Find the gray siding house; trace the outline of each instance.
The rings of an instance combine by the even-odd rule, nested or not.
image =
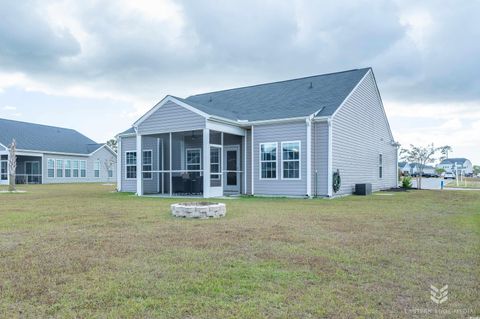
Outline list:
[[[235,194],[278,196],[315,196],[330,197],[353,193],[356,183],[371,183],[374,191],[397,186],[397,145],[392,135],[372,69],[365,68],[341,72],[207,93],[191,96],[185,99],[168,95],[137,121],[127,130],[118,135],[117,183],[119,191],[168,196],[194,196],[211,197]],[[335,192],[333,186],[333,173],[339,171],[341,179],[341,187]]]
[[[17,145],[16,158],[17,156],[16,182],[20,184],[78,183],[93,182],[115,182],[117,154],[105,144],[98,144],[75,130],[36,124],[3,119],[0,119],[0,184],[8,184],[10,176],[8,169],[9,148],[14,138]]]

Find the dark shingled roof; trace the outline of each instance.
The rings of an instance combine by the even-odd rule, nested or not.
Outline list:
[[[195,95],[185,98],[173,97],[207,114],[233,120],[242,120],[253,121],[305,117],[319,111],[317,116],[332,116],[342,103],[371,68],[363,68],[333,73],[318,75],[295,79],[225,90]],[[119,134],[120,135],[134,133],[133,127]]]
[[[250,120],[248,121],[301,117],[310,115],[320,110],[318,116],[331,116],[371,68],[364,68],[334,73],[326,74],[264,84],[194,95],[180,100],[208,114],[219,116],[234,120]]]
[[[132,127],[128,129],[118,134],[118,135],[131,134],[135,134],[135,131],[133,127]]]
[[[74,130],[50,126],[10,120],[4,119],[0,119],[0,143],[8,147],[14,138],[16,140],[17,148],[23,150],[30,150],[48,152],[70,153],[81,154],[90,154],[105,144],[99,144],[85,136]]]

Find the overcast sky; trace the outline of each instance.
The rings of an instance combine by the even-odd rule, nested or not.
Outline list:
[[[0,0],[0,117],[73,128],[100,142],[108,139],[131,126],[135,120],[167,94],[185,97],[196,93],[370,66],[373,67],[395,138],[403,145],[434,143],[438,146],[448,144],[455,150],[451,156],[466,157],[480,165],[480,1],[413,1],[275,1],[183,1],[114,0],[110,1],[8,1]]]

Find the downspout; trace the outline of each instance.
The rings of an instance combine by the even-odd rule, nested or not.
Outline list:
[[[254,127],[252,124],[251,129],[251,194],[253,197],[254,193]]]
[[[120,192],[122,191],[122,145],[122,139],[119,135],[117,138],[117,191]]]
[[[333,178],[332,173],[333,175],[333,159],[332,155],[333,147],[332,148],[333,135],[332,128],[333,130],[332,120],[330,117],[327,122],[328,122],[328,152],[327,179],[327,193],[328,197],[333,197],[333,191],[332,186]]]
[[[312,166],[314,169],[315,176],[314,187],[314,197],[317,197],[318,195],[318,171],[316,167],[316,163],[317,141],[316,136],[317,138],[317,126],[314,122],[313,125],[313,153]]]
[[[306,119],[306,135],[307,133],[306,142],[306,154],[307,158],[306,162],[307,168],[307,174],[306,178],[307,188],[306,186],[307,193],[307,197],[311,197],[312,195],[311,187],[312,185],[311,181],[312,179],[312,148],[311,137],[312,133],[311,126],[312,125],[311,121],[311,117],[310,117]]]

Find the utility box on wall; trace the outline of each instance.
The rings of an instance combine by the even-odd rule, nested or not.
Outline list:
[[[355,187],[355,195],[360,195],[364,196],[369,195],[372,193],[372,184],[370,183],[366,183],[362,184],[356,184]]]

